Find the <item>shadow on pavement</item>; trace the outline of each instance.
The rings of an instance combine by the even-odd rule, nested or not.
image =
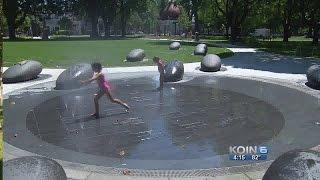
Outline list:
[[[315,64],[320,64],[320,59],[313,58],[309,58],[293,57],[275,54],[264,52],[254,52],[256,53],[248,52],[242,52],[240,53],[236,53],[231,57],[223,59],[223,64],[226,66],[232,66],[235,68],[251,69],[264,71],[268,71],[278,73],[301,74],[305,74],[309,67]]]

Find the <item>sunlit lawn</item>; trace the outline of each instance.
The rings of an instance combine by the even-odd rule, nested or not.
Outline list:
[[[177,51],[169,50],[170,41],[160,41],[137,39],[126,39],[124,40],[97,40],[59,41],[10,41],[4,42],[4,51],[3,55],[4,61],[4,66],[10,66],[24,59],[32,59],[40,61],[45,67],[58,68],[65,67],[78,62],[84,62],[99,61],[105,66],[127,66],[148,65],[152,65],[152,59],[154,56],[158,56],[167,60],[177,59],[186,62],[192,62],[201,61],[201,56],[196,56],[192,55],[196,44],[194,43],[182,43],[181,49]],[[125,58],[129,51],[136,48],[140,48],[145,50],[147,61],[143,62],[133,63],[124,62]],[[209,48],[208,53],[216,54],[222,57],[232,56],[232,52],[224,48],[214,47],[212,43]]]

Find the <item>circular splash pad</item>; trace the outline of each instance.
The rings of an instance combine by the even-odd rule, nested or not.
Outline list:
[[[240,145],[266,145],[271,150],[267,157],[271,160],[288,150],[296,148],[308,148],[318,144],[316,138],[311,138],[305,142],[306,137],[319,137],[317,131],[319,127],[314,126],[315,118],[319,116],[316,110],[318,106],[318,98],[297,90],[274,84],[250,80],[222,77],[215,77],[187,74],[184,82],[167,84],[162,92],[155,91],[157,80],[156,75],[152,74],[146,76],[142,73],[110,75],[114,96],[127,102],[132,108],[128,114],[121,106],[112,103],[105,97],[101,98],[100,103],[101,119],[94,119],[88,115],[94,111],[93,95],[96,91],[96,87],[69,91],[50,91],[33,94],[11,96],[5,103],[5,109],[6,127],[5,138],[8,143],[20,148],[56,159],[64,159],[65,161],[110,167],[117,167],[123,163],[127,168],[144,169],[197,169],[220,168],[254,164],[258,162],[246,161],[230,161],[228,156],[229,146]],[[306,104],[308,108],[304,108],[294,102]],[[24,113],[16,114],[21,109]],[[19,102],[31,102],[29,104]],[[14,105],[9,104],[14,101]]]

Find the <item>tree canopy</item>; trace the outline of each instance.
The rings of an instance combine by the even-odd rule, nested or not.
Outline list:
[[[45,24],[45,18],[53,14],[61,14],[70,13],[80,18],[87,20],[91,25],[90,37],[99,39],[102,33],[98,33],[100,18],[103,21],[104,37],[108,38],[112,30],[111,28],[119,30],[123,37],[131,30],[137,30],[156,34],[159,15],[170,1],[174,1],[181,7],[181,13],[178,21],[185,31],[192,29],[193,33],[198,32],[201,34],[217,32],[222,33],[229,37],[234,41],[253,32],[257,28],[269,28],[272,34],[276,35],[281,34],[284,42],[288,41],[291,35],[304,35],[313,38],[313,43],[317,44],[319,39],[320,19],[320,0],[306,0],[302,1],[296,0],[3,0],[3,9],[9,36],[13,40],[16,36],[16,30],[25,23],[27,17],[35,17]]]

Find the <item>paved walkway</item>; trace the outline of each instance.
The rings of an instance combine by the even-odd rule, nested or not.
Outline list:
[[[250,48],[244,48],[232,47],[234,48],[228,48],[236,54],[231,57],[222,60],[223,66],[228,70],[214,73],[215,75],[219,75],[237,77],[245,77],[266,79],[291,83],[301,86],[307,81],[305,74],[308,67],[314,64],[320,64],[320,60],[309,58],[299,58],[284,56],[263,52],[257,52],[256,49]],[[43,69],[39,79],[26,82],[13,84],[4,84],[4,95],[9,94],[16,90],[42,83],[56,80],[58,76],[64,69]],[[105,174],[100,174],[96,172],[89,172],[81,170],[69,169],[65,169],[69,179],[86,179],[90,180],[97,179],[128,180],[143,180],[152,179],[149,177],[114,176],[109,176]],[[213,177],[172,178],[152,177],[155,180],[180,180],[184,179],[215,180],[227,180],[231,179],[244,180],[261,179],[265,171],[266,170],[261,170],[261,171]],[[141,67],[120,67],[103,69],[109,73],[128,72],[151,71],[155,71],[158,69],[154,66],[143,66]],[[190,72],[205,73],[199,71],[200,62],[192,63],[185,64],[185,72]],[[11,145],[5,144],[4,156],[5,160],[11,159],[16,157],[10,151],[15,149]]]

